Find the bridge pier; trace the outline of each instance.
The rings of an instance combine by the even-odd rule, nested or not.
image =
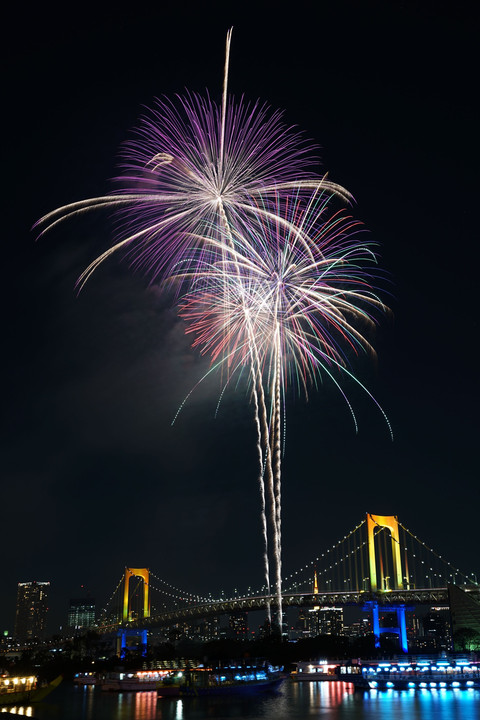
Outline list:
[[[123,659],[128,648],[127,642],[127,638],[131,637],[139,639],[141,643],[137,643],[137,648],[139,644],[142,651],[142,656],[146,656],[147,652],[147,629],[130,629],[122,628],[117,631],[116,650],[117,656]]]
[[[408,653],[408,645],[406,625],[406,608],[405,604],[392,605],[387,608],[382,605],[382,612],[396,613],[396,625],[387,627],[380,624],[380,610],[378,601],[372,601],[364,604],[364,610],[372,610],[373,626],[373,631],[375,639],[375,647],[380,649],[380,643],[381,635],[388,633],[397,635],[401,648],[404,653]]]

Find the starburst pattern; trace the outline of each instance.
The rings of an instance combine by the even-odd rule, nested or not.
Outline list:
[[[186,322],[187,332],[195,335],[194,345],[211,356],[213,367],[225,368],[227,384],[238,371],[249,376],[255,418],[264,549],[265,584],[270,597],[270,552],[272,556],[279,625],[282,617],[281,539],[281,477],[282,431],[288,386],[306,394],[325,375],[337,386],[356,418],[337,377],[343,373],[354,379],[371,396],[350,369],[351,354],[374,352],[369,339],[379,313],[385,310],[375,288],[375,252],[362,234],[362,226],[343,211],[331,209],[333,197],[350,202],[349,192],[316,171],[315,149],[299,132],[283,122],[282,115],[263,104],[233,100],[227,93],[231,30],[227,35],[222,104],[193,93],[161,100],[144,116],[132,139],[123,148],[121,170],[114,193],[65,205],[42,217],[37,224],[42,234],[71,218],[94,210],[114,210],[117,240],[85,269],[76,284],[80,290],[102,262],[120,250],[134,268],[175,288],[179,301],[179,312]]]
[[[123,147],[122,172],[116,180],[119,188],[115,194],[79,201],[59,208],[41,218],[38,224],[44,233],[66,219],[96,209],[113,209],[117,211],[117,241],[89,265],[79,278],[79,288],[83,286],[100,263],[119,250],[125,251],[135,269],[141,269],[153,280],[170,275],[177,264],[184,261],[193,237],[201,238],[207,229],[221,224],[247,228],[270,214],[269,201],[272,196],[287,199],[291,193],[310,193],[313,188],[321,188],[348,200],[352,197],[345,189],[313,171],[316,159],[311,145],[303,141],[300,133],[283,125],[280,112],[272,112],[264,105],[229,101],[226,107],[225,123],[222,123],[221,110],[209,97],[189,94],[173,102],[166,99],[157,101],[155,108],[143,118],[134,138]]]

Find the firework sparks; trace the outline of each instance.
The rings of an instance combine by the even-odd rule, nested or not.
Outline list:
[[[343,187],[316,173],[314,149],[297,131],[283,123],[281,114],[260,103],[237,102],[227,94],[231,30],[227,35],[222,104],[193,93],[156,101],[155,107],[142,119],[133,139],[124,146],[117,192],[72,203],[46,214],[37,224],[42,234],[70,218],[95,210],[115,210],[117,241],[94,260],[81,275],[76,286],[81,289],[99,265],[115,252],[122,251],[134,269],[144,271],[153,281],[162,280],[174,287],[180,298],[180,313],[195,338],[193,345],[211,356],[213,365],[225,368],[227,384],[236,371],[244,371],[250,379],[256,426],[266,589],[270,595],[269,526],[280,627],[282,615],[281,566],[281,464],[285,399],[289,386],[306,395],[322,376],[328,376],[341,391],[355,420],[354,413],[336,377],[340,371],[356,379],[349,368],[350,353],[374,352],[367,337],[377,312],[385,309],[372,286],[374,255],[368,243],[360,242],[360,225],[342,212],[330,212],[332,196],[349,203],[351,196]]]
[[[225,251],[226,243],[217,237],[204,237],[194,273],[177,271],[176,280],[189,288],[180,300],[180,314],[187,322],[187,332],[196,334],[193,345],[212,358],[213,363],[224,363],[238,371],[251,371],[256,417],[260,416],[265,455],[265,475],[270,507],[275,574],[278,602],[281,607],[281,505],[282,410],[289,385],[308,396],[309,389],[324,374],[342,391],[356,425],[355,415],[335,375],[345,372],[363,387],[349,369],[348,354],[364,352],[375,354],[367,335],[375,324],[375,318],[386,309],[372,286],[376,273],[376,257],[362,233],[362,225],[343,213],[329,213],[329,196],[315,192],[306,204],[304,197],[292,199],[287,208],[278,196],[271,213],[245,233],[244,227],[228,229],[236,241]],[[274,222],[272,217],[281,217],[285,222]],[[189,266],[196,250],[193,246]]]
[[[367,337],[356,328],[359,321],[368,329],[374,326],[375,309],[382,312],[386,309],[374,290],[369,279],[375,279],[375,256],[367,241],[360,237],[362,225],[343,213],[327,216],[325,199],[318,195],[304,208],[303,200],[292,201],[286,223],[275,226],[273,220],[265,218],[262,224],[251,227],[248,234],[231,226],[236,245],[225,252],[225,243],[214,237],[203,236],[201,255],[194,261],[195,272],[184,272],[177,266],[175,280],[187,283],[189,289],[181,299],[180,312],[189,322],[188,331],[197,334],[194,344],[210,355],[214,362],[223,357],[233,366],[247,365],[251,360],[250,334],[253,333],[260,366],[271,378],[279,355],[284,389],[289,383],[308,394],[308,389],[320,372],[335,367],[348,370],[344,345],[356,352],[375,352]],[[192,262],[196,251],[192,248],[187,264]],[[274,214],[282,212],[279,199]],[[295,224],[295,232],[289,229]]]
[[[168,99],[157,100],[154,108],[143,117],[133,139],[124,146],[122,156],[122,173],[116,180],[119,190],[114,194],[78,201],[59,208],[41,218],[37,224],[42,234],[65,220],[95,209],[118,210],[117,242],[94,260],[79,277],[78,284],[80,289],[99,265],[114,253],[123,249],[134,268],[142,270],[153,280],[169,276],[177,263],[185,260],[185,251],[190,248],[192,234],[201,237],[211,226],[231,224],[249,226],[263,216],[269,214],[268,199],[279,194],[286,199],[292,192],[301,193],[321,188],[350,202],[351,196],[348,190],[313,171],[318,162],[312,145],[304,141],[300,133],[282,123],[282,112],[270,110],[266,104],[238,102],[227,96],[228,68],[231,30],[227,36],[222,104],[218,105],[208,97],[192,93],[177,97],[175,102]]]

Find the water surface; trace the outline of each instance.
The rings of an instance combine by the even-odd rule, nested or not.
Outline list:
[[[16,709],[16,713],[42,720],[228,720],[235,718],[245,718],[249,720],[302,720],[316,718],[324,720],[480,720],[480,690],[438,689],[369,691],[354,691],[352,687],[343,683],[317,682],[294,683],[287,680],[276,694],[255,698],[218,697],[188,698],[164,698],[157,700],[156,692],[128,693],[109,693],[93,687],[77,687],[65,682],[44,702],[36,706]]]

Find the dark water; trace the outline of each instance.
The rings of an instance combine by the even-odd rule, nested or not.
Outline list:
[[[328,720],[480,720],[480,690],[427,690],[354,692],[352,687],[339,683],[315,682],[293,683],[286,681],[278,693],[266,697],[254,698],[165,698],[158,700],[155,692],[130,693],[107,693],[95,688],[79,688],[67,683],[59,687],[44,703],[29,708],[18,708],[15,712],[42,720],[192,720],[244,718],[251,720],[301,720],[315,718]]]

